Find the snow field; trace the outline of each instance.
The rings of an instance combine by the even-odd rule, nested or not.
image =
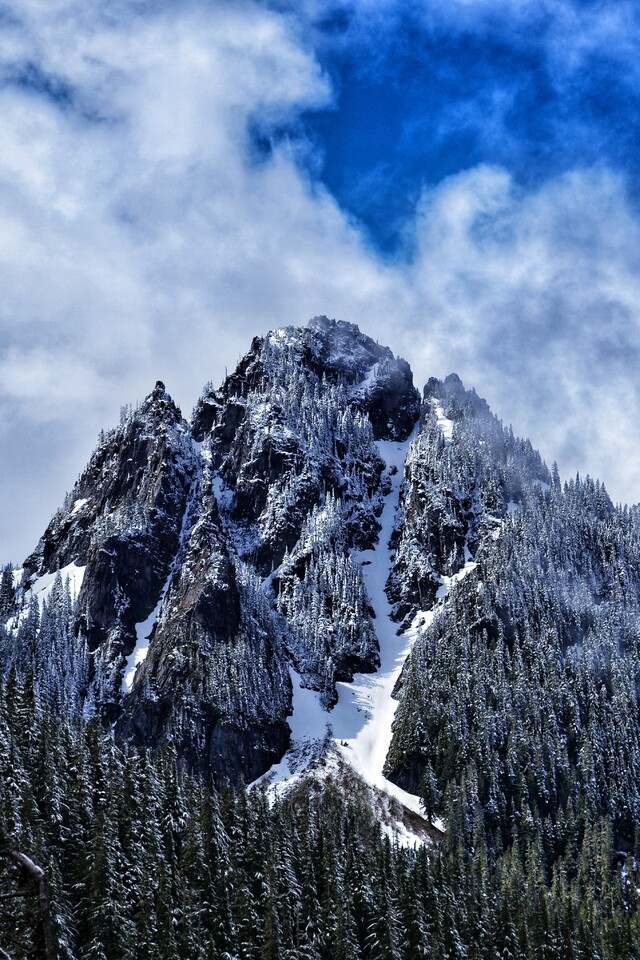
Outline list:
[[[86,566],[78,566],[73,562],[57,571],[51,573],[45,574],[34,581],[29,592],[32,596],[36,596],[41,606],[41,608],[51,592],[56,578],[59,572],[63,583],[69,578],[70,591],[72,599],[77,599],[81,588]]]
[[[409,630],[401,636],[397,635],[398,626],[391,618],[391,608],[385,592],[385,586],[393,560],[388,545],[391,535],[403,477],[403,468],[410,441],[402,443],[382,440],[378,444],[380,453],[387,465],[392,485],[380,518],[381,530],[376,548],[353,555],[361,563],[367,592],[376,615],[375,626],[380,646],[380,667],[375,674],[356,674],[352,683],[337,683],[339,701],[329,713],[322,708],[319,693],[301,687],[299,675],[292,669],[293,697],[293,713],[289,720],[292,733],[291,747],[283,759],[257,782],[267,782],[274,796],[287,790],[313,760],[334,751],[366,781],[417,814],[422,814],[419,798],[405,792],[384,777],[382,771],[391,740],[391,728],[397,704],[391,695],[405,660],[421,628],[429,624],[434,611],[419,614]],[[416,836],[398,828],[394,835],[401,842],[416,842]]]
[[[146,620],[135,625],[136,635],[136,643],[131,655],[127,658],[121,687],[123,694],[127,694],[132,688],[137,666],[145,660],[149,649],[150,637],[160,612],[166,591],[172,574],[171,573],[161,592],[157,605]]]
[[[391,475],[391,492],[387,495],[380,519],[381,529],[376,549],[359,553],[366,589],[376,615],[375,626],[380,648],[380,667],[375,674],[357,674],[352,683],[338,683],[339,700],[330,715],[336,745],[344,757],[368,782],[390,794],[416,813],[422,813],[419,798],[407,793],[386,779],[382,773],[391,740],[391,731],[397,703],[392,697],[392,692],[420,627],[428,625],[433,616],[431,611],[416,617],[409,631],[398,637],[398,626],[391,618],[391,607],[384,590],[393,560],[388,545],[392,534],[395,514],[398,505],[404,465],[410,441],[403,443],[380,441],[377,445]]]
[[[73,562],[57,571],[45,574],[35,579],[30,587],[25,593],[22,607],[16,615],[8,620],[6,625],[8,629],[15,629],[21,621],[28,616],[29,602],[31,597],[35,597],[38,601],[41,610],[51,593],[57,576],[60,575],[63,585],[68,579],[71,599],[76,600],[80,592],[86,567],[77,565]],[[23,573],[22,567],[18,570],[13,571],[14,587],[18,586]]]

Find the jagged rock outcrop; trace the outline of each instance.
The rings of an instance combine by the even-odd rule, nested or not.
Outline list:
[[[398,620],[405,620],[418,609],[429,609],[445,577],[450,577],[474,556],[480,544],[497,530],[507,514],[521,504],[525,491],[536,485],[548,485],[551,479],[548,469],[530,443],[516,438],[511,429],[506,430],[474,390],[466,390],[457,375],[452,374],[443,382],[432,377],[425,387],[419,427],[405,464],[405,477],[394,539],[396,550],[394,569],[389,584],[389,594],[395,603]]]
[[[286,717],[291,711],[291,683],[279,637],[282,630],[253,572],[242,563],[238,572],[231,558],[208,474],[205,470],[204,492],[179,565],[170,583],[150,643],[148,655],[138,667],[117,728],[119,734],[139,744],[155,747],[171,739],[182,761],[194,768],[213,773],[218,784],[254,779],[282,756],[290,740]]]
[[[351,545],[369,546],[376,537],[382,463],[374,445],[375,439],[405,439],[418,417],[419,401],[408,365],[351,325],[318,317],[305,328],[285,328],[253,341],[251,350],[219,390],[207,389],[195,408],[192,422],[195,439],[206,440],[212,461],[232,494],[231,517],[245,527],[245,556],[252,556],[264,575],[281,563],[285,550],[294,548],[306,518],[327,492],[343,501]]]
[[[199,469],[188,426],[160,381],[137,410],[126,415],[119,426],[103,437],[62,509],[56,513],[33,554],[25,561],[25,573],[30,579],[74,564],[85,569],[77,610],[77,631],[87,639],[90,650],[99,652],[98,659],[114,669],[103,671],[102,682],[109,673],[112,698],[118,685],[117,671],[135,643],[135,623],[145,620],[155,606],[178,548],[181,527],[191,490]]]
[[[194,416],[196,443],[161,384],[101,445],[23,571],[5,568],[0,579],[0,798],[4,817],[50,867],[64,956],[105,956],[121,931],[123,956],[275,956],[444,956],[457,944],[457,955],[637,957],[640,912],[640,507],[615,507],[601,483],[578,477],[565,484],[454,375],[427,383],[416,431],[417,401],[407,366],[351,326],[316,317],[308,329],[286,328],[259,340],[219,391],[206,390]],[[29,892],[5,869],[6,943],[39,955],[21,906]],[[253,780],[267,773],[258,789],[216,796],[205,784]],[[77,610],[71,588],[87,567]],[[415,842],[436,843],[439,849],[400,850]],[[120,750],[113,733],[135,747]]]
[[[171,743],[181,764],[223,783],[255,779],[281,759],[293,739],[292,761],[304,763],[309,740],[291,718],[294,701],[309,704],[302,686],[320,692],[313,709],[333,708],[339,682],[373,670],[394,651],[387,607],[376,592],[377,619],[364,583],[379,592],[391,564],[387,590],[402,629],[410,620],[415,631],[399,641],[407,660],[387,688],[375,681],[355,706],[371,735],[355,762],[389,744],[386,706],[375,699],[392,689],[399,701],[383,775],[423,799],[428,815],[483,808],[485,836],[508,835],[514,824],[562,811],[556,827],[562,831],[577,811],[572,798],[586,798],[593,812],[606,811],[623,850],[632,844],[640,809],[637,790],[637,709],[640,591],[638,511],[615,509],[601,485],[577,479],[563,488],[527,442],[516,438],[456,376],[427,382],[421,405],[407,365],[350,325],[317,318],[306,328],[285,328],[254,341],[250,351],[218,391],[206,388],[189,427],[161,385],[112,432],[104,436],[64,507],[55,515],[14,590],[14,570],[3,573],[0,654],[3,670],[31,677],[50,705],[108,719],[118,736],[152,749]],[[401,491],[390,554],[384,541],[365,559],[357,551],[376,544],[385,492]],[[61,575],[72,566],[87,568],[75,609]],[[396,442],[409,436],[420,418],[404,462],[402,487],[395,471],[404,455]],[[385,620],[385,644],[381,658],[375,626]],[[333,744],[347,762],[350,743]],[[309,750],[326,750],[330,732]],[[391,510],[382,517],[388,533]]]
[[[245,410],[245,399],[251,391],[260,390],[272,372],[269,368],[270,348],[289,351],[301,366],[319,379],[325,378],[333,384],[340,382],[354,387],[349,401],[369,415],[376,439],[406,439],[416,422],[419,410],[419,398],[408,363],[360,331],[356,325],[319,316],[312,319],[305,329],[289,327],[272,332],[264,339],[256,337],[252,342],[250,350],[218,391],[210,384],[195,407],[192,422],[195,439],[200,441],[216,428],[217,438],[223,445],[232,442]]]

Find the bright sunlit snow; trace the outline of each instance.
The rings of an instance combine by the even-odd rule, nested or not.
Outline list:
[[[168,579],[161,592],[157,605],[146,620],[135,625],[137,640],[133,651],[127,659],[122,684],[122,692],[126,694],[131,690],[137,666],[145,660],[149,649],[149,639],[158,617],[169,581]]]
[[[461,569],[451,576],[442,575],[441,584],[436,593],[436,599],[439,600],[445,598],[453,585],[463,579],[469,573],[476,568],[477,564],[471,560],[467,560],[465,564]],[[468,546],[465,552],[465,557],[468,552]]]
[[[432,402],[436,414],[438,426],[443,434],[446,443],[450,443],[452,441],[453,427],[453,421],[447,418],[444,414],[443,408],[438,404],[437,400],[433,399]]]
[[[76,599],[80,591],[86,567],[81,567],[72,562],[58,571],[45,574],[34,581],[30,589],[30,594],[37,597],[41,606],[45,602],[52,590],[55,580],[59,573],[64,584],[68,577],[70,590],[72,599]]]
[[[334,737],[345,758],[365,779],[395,796],[408,807],[420,813],[421,809],[418,798],[406,793],[383,777],[382,771],[391,740],[391,726],[398,703],[391,695],[405,660],[417,635],[420,624],[426,626],[433,616],[432,612],[417,616],[411,628],[401,636],[397,634],[398,626],[391,618],[391,607],[385,592],[385,585],[390,572],[391,556],[388,545],[390,539],[403,476],[403,468],[410,440],[402,444],[385,441],[379,443],[380,452],[388,467],[396,469],[380,520],[381,528],[377,549],[360,553],[367,591],[376,615],[375,626],[380,646],[381,667],[375,674],[357,674],[352,684],[338,683],[339,701],[331,715]]]
[[[35,579],[29,588],[25,592],[21,609],[16,615],[8,620],[6,625],[9,630],[16,628],[20,622],[28,616],[30,597],[36,597],[41,610],[50,595],[57,577],[59,573],[63,584],[68,580],[71,599],[75,601],[80,592],[86,567],[77,565],[73,562],[58,570]],[[23,569],[13,571],[14,587],[18,587],[23,575]]]
[[[398,626],[391,618],[391,607],[384,590],[392,560],[388,546],[403,477],[403,468],[410,441],[403,442],[382,441],[378,444],[381,455],[391,470],[391,492],[387,495],[381,518],[381,531],[376,549],[353,554],[361,562],[367,591],[376,614],[375,627],[380,646],[380,669],[374,674],[356,674],[352,683],[337,683],[339,701],[328,714],[322,707],[318,693],[302,688],[297,674],[293,670],[293,716],[288,720],[293,734],[291,747],[280,763],[271,768],[264,778],[277,794],[314,758],[320,755],[329,737],[345,761],[369,783],[395,798],[412,811],[422,814],[419,798],[402,790],[384,777],[382,771],[391,740],[391,729],[397,703],[391,695],[406,658],[419,632],[431,622],[435,611],[420,612],[407,632],[398,637]]]

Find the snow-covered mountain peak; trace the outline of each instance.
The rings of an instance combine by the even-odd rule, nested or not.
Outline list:
[[[332,320],[322,315],[310,320],[302,335],[311,346],[317,358],[328,372],[334,375],[343,375],[348,382],[358,382],[363,379],[376,363],[392,363],[395,359],[392,351],[361,332],[357,325],[343,321]]]
[[[638,931],[640,608],[640,513],[614,506],[600,483],[578,478],[566,484],[455,375],[428,381],[420,403],[408,364],[350,325],[318,316],[305,327],[284,327],[258,339],[220,387],[207,386],[188,425],[160,382],[137,409],[123,408],[120,423],[106,434],[22,571],[5,567],[0,576],[0,773],[5,814],[47,858],[53,841],[62,852],[51,889],[62,893],[55,911],[81,892],[66,930],[88,930],[92,940],[72,955],[107,955],[116,916],[133,958],[145,943],[168,959],[202,953],[267,956],[416,957],[458,955],[636,957],[631,939]],[[209,792],[204,779],[217,785],[256,783],[253,794]],[[115,885],[95,886],[95,862]],[[399,851],[399,846],[433,842],[437,848]],[[101,915],[107,935],[93,937]]]
[[[162,381],[158,380],[153,389],[146,397],[136,412],[139,417],[144,418],[150,418],[164,422],[182,422],[182,416],[181,412],[166,389],[165,385]]]
[[[317,316],[307,326],[279,328],[252,342],[250,349],[219,389],[209,383],[196,405],[192,418],[192,427],[195,439],[201,441],[212,431],[231,439],[247,407],[261,398],[262,414],[276,421],[282,421],[280,406],[286,402],[286,394],[307,391],[312,400],[314,393],[323,392],[327,385],[343,389],[348,393],[341,402],[366,414],[370,420],[376,439],[405,439],[411,431],[419,413],[419,398],[408,363],[361,332],[356,325]]]
[[[414,634],[397,639],[398,619],[410,625],[417,610],[427,614],[474,560],[477,550],[523,497],[527,483],[546,479],[546,470],[530,449],[504,431],[487,406],[454,375],[427,383],[422,405],[408,364],[351,324],[316,316],[305,326],[280,328],[252,341],[249,350],[219,388],[207,385],[188,424],[160,381],[137,408],[123,408],[119,426],[101,437],[93,456],[26,567],[28,575],[49,576],[74,564],[85,571],[72,629],[91,651],[88,682],[92,697],[122,736],[152,747],[172,739],[187,765],[212,772],[218,780],[256,777],[285,753],[291,735],[299,739],[299,698],[313,700],[321,728],[333,724],[335,748],[353,767],[381,789],[390,789],[382,773],[395,708],[390,699]]]

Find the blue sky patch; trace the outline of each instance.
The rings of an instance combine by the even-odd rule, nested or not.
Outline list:
[[[433,17],[421,17],[413,5],[409,14],[401,3],[377,21],[343,5],[324,12],[310,33],[318,59],[333,81],[335,100],[332,108],[304,115],[305,130],[320,154],[319,176],[344,209],[361,221],[375,246],[386,255],[408,252],[406,227],[422,189],[482,163],[506,167],[517,183],[533,188],[571,168],[605,164],[627,173],[632,191],[638,182],[640,79],[610,35],[600,40],[591,20],[604,7],[596,2],[581,2],[568,7],[579,19],[589,13],[589,35],[564,34],[547,4],[520,20],[504,16],[505,5],[473,20],[451,17],[442,22],[433,3]],[[263,147],[269,141],[263,129]]]

